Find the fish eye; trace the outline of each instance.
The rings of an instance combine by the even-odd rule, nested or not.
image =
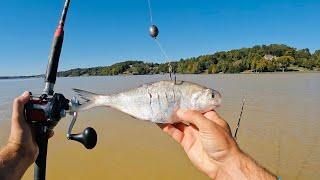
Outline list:
[[[209,97],[213,99],[215,97],[215,93],[214,90],[208,89],[206,91],[207,97]]]

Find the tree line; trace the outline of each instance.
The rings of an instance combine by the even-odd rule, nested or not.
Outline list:
[[[281,44],[272,44],[270,45],[257,45],[250,48],[244,48],[227,51],[222,51],[211,54],[188,58],[177,61],[173,61],[171,62],[173,69],[176,73],[187,74],[193,74],[206,73],[210,74],[215,73],[230,73],[253,72],[265,72],[288,71],[311,71],[309,70],[320,71],[320,50],[317,50],[312,54],[308,48],[302,49],[298,49]],[[88,68],[80,68],[59,72],[58,75],[63,77],[72,76],[99,76],[108,75],[131,74],[151,74],[168,73],[168,63],[154,63],[139,61],[123,61],[125,62],[116,63],[110,66],[104,66]]]

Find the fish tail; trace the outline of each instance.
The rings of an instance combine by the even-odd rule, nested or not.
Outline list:
[[[86,102],[80,105],[78,110],[86,110],[90,109],[94,107],[101,106],[105,106],[107,102],[108,96],[106,96],[98,94],[83,90],[73,88],[73,91],[84,100]]]

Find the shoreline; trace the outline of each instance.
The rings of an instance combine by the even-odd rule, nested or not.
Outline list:
[[[202,73],[194,74],[190,73],[178,74],[177,72],[177,75],[234,75],[243,75],[262,74],[296,74],[315,73],[320,73],[320,71],[288,71],[282,72],[278,71],[280,72],[249,72],[231,73],[214,73],[210,74],[206,73]],[[160,75],[164,75],[169,74],[167,73],[165,74],[127,74],[109,75],[103,75],[85,76],[61,76],[56,78],[67,78],[86,77],[104,77],[123,76],[147,76]],[[41,76],[11,76],[13,77],[8,76],[2,77],[0,75],[0,80],[18,80],[33,79],[44,78]]]

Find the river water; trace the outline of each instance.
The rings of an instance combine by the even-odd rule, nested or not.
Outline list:
[[[242,99],[246,98],[246,102],[237,141],[241,148],[269,170],[286,179],[318,179],[320,175],[320,116],[320,73],[280,73],[278,74],[237,74],[199,75],[178,75],[176,79],[192,81],[215,89],[221,92],[223,99],[222,106],[217,110],[227,121],[234,132],[240,111]],[[98,134],[98,143],[95,149],[87,150],[79,143],[68,141],[65,136],[70,117],[62,119],[55,129],[55,136],[49,142],[47,173],[48,179],[206,179],[208,178],[196,170],[189,161],[181,148],[155,125],[151,123],[137,120],[118,111],[108,108],[96,108],[86,112],[82,112],[76,125],[74,131],[79,132],[88,126],[94,127]],[[166,75],[147,75],[143,76],[121,76],[91,77],[57,78],[56,92],[63,92],[69,99],[73,94],[70,88],[78,88],[100,93],[108,93],[118,92],[150,82],[167,79]],[[11,105],[13,98],[27,89],[33,92],[41,92],[44,79],[26,79],[22,80],[0,80],[0,146],[4,145],[8,136],[10,123]],[[31,167],[22,179],[32,179],[32,169]]]

